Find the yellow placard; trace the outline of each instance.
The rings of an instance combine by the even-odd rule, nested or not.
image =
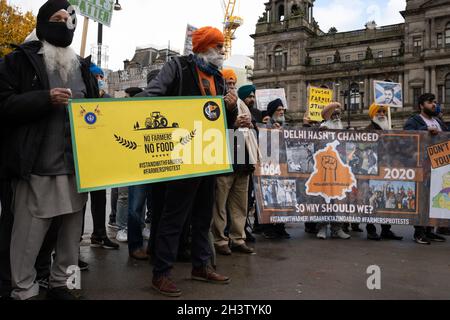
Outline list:
[[[309,86],[309,100],[308,104],[309,118],[313,121],[321,122],[323,119],[321,114],[325,106],[332,102],[333,96],[333,90],[322,88],[315,87]]]
[[[222,97],[178,97],[176,98],[145,98],[74,100],[69,104],[73,146],[79,192],[99,190],[108,188],[180,179],[231,172],[231,165],[224,103]]]

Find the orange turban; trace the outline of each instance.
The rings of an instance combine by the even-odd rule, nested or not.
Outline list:
[[[202,53],[207,51],[207,50],[216,46],[219,44],[223,44],[225,42],[223,33],[219,29],[211,27],[203,27],[193,32],[192,36],[193,52],[196,53]]]
[[[233,82],[237,82],[237,77],[235,71],[232,69],[223,69],[221,72],[223,76],[223,77],[226,81],[233,80],[235,81]]]
[[[383,108],[384,109],[386,109],[386,106],[382,105],[378,105],[374,103],[369,107],[369,115],[370,119],[373,119],[379,110]]]

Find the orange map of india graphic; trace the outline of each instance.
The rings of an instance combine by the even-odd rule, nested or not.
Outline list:
[[[337,149],[339,142],[335,141],[330,143],[323,149],[316,152],[314,156],[314,171],[306,183],[306,195],[321,196],[329,203],[333,199],[342,200],[346,198],[346,193],[351,192],[353,187],[356,187],[356,179],[349,166],[342,162]]]

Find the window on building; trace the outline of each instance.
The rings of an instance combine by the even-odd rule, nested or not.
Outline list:
[[[333,63],[333,58],[334,57],[330,56],[328,57],[327,58],[327,63],[329,64]]]
[[[414,106],[418,106],[418,99],[422,93],[422,88],[413,88],[413,98]]]
[[[447,24],[445,32],[445,46],[450,46],[450,23],[448,24]]]
[[[398,56],[398,50],[397,49],[393,49],[391,52],[391,55],[395,57],[396,56]]]
[[[285,9],[284,5],[280,5],[278,8],[278,20],[279,22],[283,22],[285,18]]]
[[[283,64],[283,69],[286,70],[287,70],[287,66],[288,56],[287,52],[284,52],[283,57],[284,55]]]
[[[318,65],[321,63],[321,59],[320,58],[316,58],[314,61],[315,64]]]
[[[445,102],[447,106],[450,104],[450,75],[449,73],[446,77],[445,86]]]
[[[350,61],[351,60],[351,56],[349,55],[345,55],[345,61]]]
[[[364,58],[364,53],[358,53],[358,60],[363,60]]]
[[[442,33],[438,33],[437,36],[437,47],[440,48],[442,47],[443,41],[443,35]]]
[[[383,58],[383,51],[378,51],[377,54],[377,58]]]
[[[414,37],[413,40],[413,52],[416,53],[420,53],[422,49],[422,38],[420,37]]]
[[[283,52],[282,47],[279,46],[275,48],[274,56],[275,62],[275,70],[282,70],[283,66]]]

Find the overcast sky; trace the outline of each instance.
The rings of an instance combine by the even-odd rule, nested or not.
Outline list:
[[[163,47],[167,47],[169,40],[173,49],[183,50],[186,25],[191,24],[198,27],[209,25],[222,29],[222,23],[224,16],[222,0],[120,0],[123,10],[114,12],[111,28],[104,27],[103,44],[109,46],[109,68],[115,70],[122,68],[123,60],[132,58],[136,47],[151,44]],[[322,30],[326,31],[334,25],[340,32],[363,28],[367,21],[375,20],[379,26],[404,22],[398,11],[405,10],[406,0],[315,0],[314,15]],[[238,0],[238,14],[244,18],[244,25],[236,33],[237,38],[233,43],[233,54],[253,55],[253,39],[248,36],[255,32],[255,24],[264,11],[264,3],[270,0]],[[45,0],[8,0],[9,4],[16,5],[24,11],[32,10],[35,15]],[[93,44],[97,42],[97,25],[90,21],[87,45],[88,52]],[[73,46],[78,52],[81,45],[82,19],[80,17]]]

